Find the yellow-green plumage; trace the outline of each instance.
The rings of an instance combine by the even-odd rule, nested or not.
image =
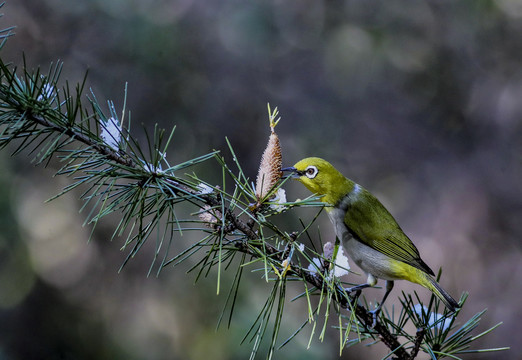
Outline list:
[[[421,285],[433,292],[442,300],[449,309],[454,310],[458,307],[457,302],[432,278],[433,272],[429,267],[420,257],[419,251],[403,231],[392,216],[376,197],[356,183],[345,177],[328,162],[320,158],[313,157],[302,160],[295,164],[293,168],[285,169],[293,171],[295,177],[312,192],[322,196],[320,200],[332,206],[327,208],[328,215],[334,226],[337,237],[342,240],[345,248],[352,259],[368,276],[368,282],[358,287],[374,286],[378,278],[387,280],[387,291],[382,303],[393,286],[393,281],[401,279],[410,281]]]

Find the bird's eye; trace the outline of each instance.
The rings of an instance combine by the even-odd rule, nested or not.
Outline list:
[[[308,166],[305,171],[305,174],[308,178],[312,179],[316,177],[318,172],[318,169],[314,166]]]

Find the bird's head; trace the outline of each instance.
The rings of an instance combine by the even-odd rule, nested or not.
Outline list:
[[[308,188],[311,192],[322,196],[321,201],[334,205],[346,194],[353,188],[354,183],[345,177],[327,161],[323,159],[315,157],[310,157],[301,160],[292,167],[281,169],[286,172],[289,172],[292,177],[299,181]]]

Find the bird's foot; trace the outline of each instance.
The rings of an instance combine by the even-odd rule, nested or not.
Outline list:
[[[343,298],[345,298],[350,301],[353,305],[357,304],[358,299],[360,295],[361,291],[360,289],[348,288],[344,288],[340,286],[337,289],[339,295]]]
[[[353,292],[353,298],[357,298],[359,297],[361,293],[361,289],[349,288],[345,289],[345,291],[350,295],[352,295]]]
[[[381,306],[378,306],[377,308],[371,311],[368,312],[371,314],[372,314],[372,323],[371,327],[372,329],[375,328],[376,324],[377,324],[377,320],[379,316],[381,310]]]

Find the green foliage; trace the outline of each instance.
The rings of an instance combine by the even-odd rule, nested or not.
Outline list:
[[[372,315],[359,299],[359,294],[346,294],[344,283],[335,275],[336,259],[340,254],[339,243],[329,245],[334,251],[328,254],[320,237],[309,232],[324,206],[315,196],[295,201],[278,201],[273,197],[288,179],[280,181],[270,192],[260,206],[251,206],[258,200],[250,179],[245,173],[230,143],[225,155],[219,151],[212,151],[172,165],[166,159],[174,134],[174,128],[170,132],[155,127],[152,135],[144,129],[145,144],[132,137],[130,116],[124,106],[120,117],[112,102],[102,105],[93,93],[85,95],[85,79],[72,89],[67,82],[59,89],[62,63],[51,65],[48,73],[28,69],[25,65],[19,70],[0,59],[0,148],[11,148],[13,156],[22,152],[32,154],[34,163],[47,165],[54,158],[63,164],[56,174],[68,176],[72,181],[57,197],[79,188],[87,223],[94,229],[100,220],[110,215],[119,216],[112,238],[124,237],[123,247],[127,252],[122,268],[149,242],[154,241],[155,254],[149,273],[157,266],[157,271],[191,258],[199,259],[190,271],[196,272],[196,279],[217,272],[217,294],[225,286],[229,288],[224,309],[218,322],[231,323],[245,270],[259,273],[260,281],[271,283],[272,287],[259,313],[246,333],[243,341],[252,343],[251,360],[256,357],[264,340],[269,342],[266,358],[272,358],[277,348],[287,344],[307,326],[311,328],[310,340],[316,335],[323,340],[328,326],[338,327],[341,353],[348,347],[367,340],[384,343],[390,350],[390,355],[402,359],[414,359],[421,349],[435,359],[446,357],[454,358],[473,351],[497,351],[506,349],[468,350],[472,342],[493,330],[496,326],[477,335],[471,335],[485,312],[479,313],[459,327],[457,318],[460,312],[451,314],[446,311],[432,323],[431,316],[440,305],[434,296],[425,309],[415,293],[415,298],[423,310],[417,313],[412,296],[404,294],[398,316],[385,308],[374,327]],[[279,339],[280,330],[284,325],[283,316],[290,301],[304,301],[307,311],[303,316],[303,324],[284,342]],[[282,228],[274,220],[281,214],[302,207],[315,207],[319,212],[310,222],[302,221],[299,229]],[[202,237],[179,254],[171,255],[169,249],[177,234],[196,230]],[[192,171],[197,164],[208,164],[212,161],[220,167],[222,176],[220,184],[202,179]],[[236,272],[231,284],[222,284],[220,275],[226,270]],[[179,217],[177,208],[187,205],[194,210],[190,217]],[[288,285],[300,289],[301,294],[293,299],[288,299]],[[404,329],[409,321],[418,329],[417,334],[408,334]],[[10,28],[0,32],[3,43],[10,33]],[[467,295],[463,295],[459,304],[464,305]]]

